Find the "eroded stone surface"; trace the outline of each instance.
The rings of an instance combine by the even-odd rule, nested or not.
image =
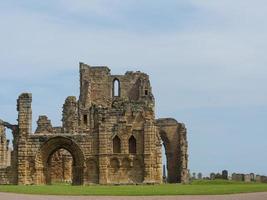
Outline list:
[[[12,129],[14,139],[13,143],[14,149],[12,153],[11,166],[0,171],[9,180],[1,179],[2,182],[17,184],[50,184],[54,177],[60,179],[62,166],[67,166],[68,176],[63,178],[70,179],[73,184],[125,184],[148,183],[162,183],[162,142],[166,149],[168,176],[168,183],[188,182],[188,157],[187,150],[188,146],[185,125],[169,118],[155,120],[155,103],[148,75],[140,72],[127,72],[123,75],[111,75],[109,67],[93,67],[80,62],[80,95],[78,101],[74,96],[67,97],[63,106],[62,127],[52,127],[50,120],[45,116],[39,116],[37,131],[33,134],[31,131],[32,115],[31,103],[32,97],[30,93],[24,93],[19,96],[17,105],[18,113],[18,125],[11,125],[2,121],[2,125]],[[63,160],[64,155],[67,155],[66,150],[72,158],[72,163]],[[66,153],[57,150],[64,149]]]

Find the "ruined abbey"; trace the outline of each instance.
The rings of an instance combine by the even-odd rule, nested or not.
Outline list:
[[[187,149],[188,145],[185,125],[170,118],[155,119],[155,103],[148,75],[140,72],[127,72],[123,75],[112,75],[109,68],[104,66],[90,66],[80,62],[80,95],[78,99],[73,96],[67,97],[63,105],[62,120],[62,127],[53,127],[48,117],[43,115],[38,118],[36,131],[32,132],[32,94],[24,93],[19,96],[17,102],[17,109],[18,113],[17,124],[11,124],[0,119],[0,184],[49,184],[59,181],[67,181],[75,185],[90,184],[153,184],[162,183],[163,179],[162,154],[162,144],[165,148],[167,161],[167,181],[171,183],[186,183],[188,179],[188,158]],[[13,136],[13,149],[9,149],[9,142],[6,137],[6,129],[11,129]]]

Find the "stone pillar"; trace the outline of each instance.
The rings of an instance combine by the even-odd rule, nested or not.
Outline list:
[[[78,108],[77,104],[76,97],[72,96],[68,97],[67,98],[63,106],[63,117],[62,121],[63,123],[63,127],[64,133],[77,133],[78,131]]]
[[[180,152],[180,182],[183,183],[188,183],[189,181],[188,161],[188,148],[187,135],[187,131],[184,124],[180,124],[179,136]]]
[[[121,123],[120,128],[121,126],[121,130],[118,131],[122,132],[121,131],[125,134],[122,134],[121,141],[121,153],[124,154],[129,154],[129,137],[132,133],[132,126],[126,126],[126,122],[119,122]]]
[[[7,157],[6,159],[7,153],[7,148],[6,150],[7,143],[5,131],[5,129],[3,125],[0,125],[0,168],[2,167],[6,167],[7,163]]]
[[[153,163],[153,154],[156,153],[152,150],[155,150],[155,139],[156,129],[153,120],[147,119],[144,126],[144,183],[151,183],[155,182],[153,175],[154,175],[153,170],[154,172]]]
[[[91,119],[94,119],[92,118],[91,118],[89,110],[92,105],[91,98],[92,83],[91,82],[89,70],[88,66],[83,64],[84,63],[80,63],[80,88],[79,105],[79,109],[78,113],[79,119],[79,126],[85,131],[89,131],[91,127]]]
[[[99,126],[99,184],[107,184],[108,182],[108,165],[109,161],[107,155],[108,151],[107,146],[108,148],[108,138],[106,133],[106,129],[105,125],[101,124]]]
[[[83,64],[84,63],[80,63],[80,92],[79,105],[81,109],[89,109],[91,106],[91,86],[90,77],[88,71],[88,66]]]
[[[73,177],[73,183],[71,184],[76,185],[82,185],[84,181],[83,178],[84,180],[84,176],[83,172],[84,168],[83,166],[73,166],[73,173],[72,171]]]
[[[19,135],[18,140],[17,159],[18,161],[17,166],[18,184],[28,184],[28,179],[27,181],[28,176],[27,147],[27,143],[28,135],[32,133],[32,107],[31,109],[32,95],[29,93],[24,93],[19,96],[18,102],[17,100],[18,120]]]
[[[157,141],[156,150],[155,152],[156,156],[156,168],[155,181],[158,183],[162,183],[164,178],[164,174],[163,173],[165,169],[165,165],[163,170],[162,165],[162,145],[160,139],[157,139],[160,141]],[[165,172],[165,180],[166,178],[166,170]]]
[[[18,120],[19,132],[20,136],[27,136],[27,135],[32,133],[32,110],[31,106],[32,100],[32,95],[29,93],[24,93],[20,95],[18,100],[17,101]]]
[[[109,140],[112,133],[112,123],[110,119],[108,117],[106,113],[107,111],[103,108],[98,108],[97,119],[98,132],[99,150],[99,184],[108,184],[108,172],[109,160],[109,156],[107,156],[111,153],[109,150]]]

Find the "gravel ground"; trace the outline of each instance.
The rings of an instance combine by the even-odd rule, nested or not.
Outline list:
[[[222,195],[214,196],[164,196],[142,197],[105,197],[83,196],[79,197],[63,196],[51,196],[31,195],[25,195],[6,193],[0,193],[0,200],[114,200],[126,200],[124,199],[131,200],[135,200],[139,199],[144,200],[267,200],[267,192],[263,193],[256,193],[244,194],[230,195],[226,195],[220,196]]]

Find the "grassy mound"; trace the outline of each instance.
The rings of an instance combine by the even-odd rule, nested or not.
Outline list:
[[[27,194],[56,195],[67,195],[78,196],[82,195],[103,196],[145,196],[178,195],[212,195],[233,194],[240,193],[263,192],[267,192],[267,184],[249,183],[234,182],[230,181],[216,180],[214,181],[195,181],[191,184],[187,185],[175,184],[149,185],[144,185],[112,186],[75,186],[65,185],[37,186],[24,186],[4,185],[0,186],[0,192],[7,192]]]

